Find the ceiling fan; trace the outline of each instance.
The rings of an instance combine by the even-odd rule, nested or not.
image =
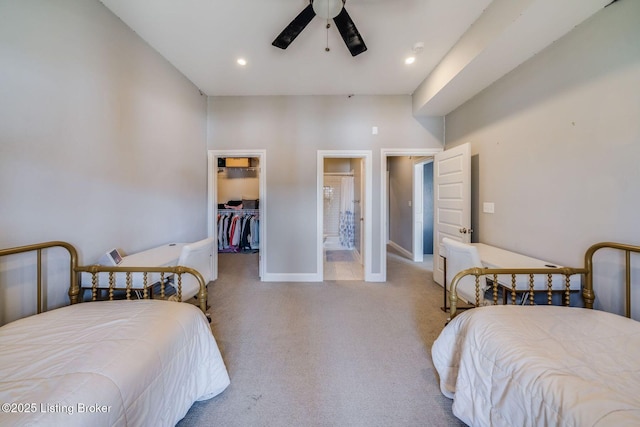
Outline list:
[[[282,49],[286,49],[315,16],[317,15],[328,20],[332,18],[334,22],[352,56],[358,55],[367,50],[365,43],[351,18],[344,7],[346,0],[310,0],[310,4],[283,30],[271,44]]]

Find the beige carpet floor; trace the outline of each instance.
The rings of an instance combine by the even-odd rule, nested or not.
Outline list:
[[[232,385],[220,395],[207,401],[195,403],[179,426],[463,426],[451,413],[451,401],[440,393],[430,354],[431,345],[445,324],[447,315],[441,311],[442,288],[432,281],[432,273],[422,264],[417,264],[389,252],[386,283],[369,283],[361,281],[327,281],[320,283],[279,283],[258,281],[258,254],[219,254],[219,279],[208,286],[213,330],[230,375]]]

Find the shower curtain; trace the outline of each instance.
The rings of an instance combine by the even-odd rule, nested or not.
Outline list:
[[[354,193],[354,177],[343,177],[341,181],[340,203],[339,226],[339,238],[342,246],[348,248],[353,248],[355,243],[354,218],[354,205],[353,201]]]

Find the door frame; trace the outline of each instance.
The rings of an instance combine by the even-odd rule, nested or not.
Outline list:
[[[208,236],[211,237],[217,236],[217,222],[213,218],[217,218],[218,190],[218,181],[217,174],[218,164],[217,159],[223,157],[250,157],[259,159],[258,175],[259,179],[260,220],[259,235],[260,248],[259,251],[259,277],[262,282],[265,276],[267,259],[266,254],[267,243],[266,234],[267,213],[266,210],[267,193],[266,176],[266,150],[262,149],[250,150],[252,149],[241,149],[239,150],[208,150],[208,221]],[[213,280],[218,279],[218,254],[217,249],[214,252],[212,264]]]
[[[381,206],[380,255],[380,271],[381,281],[386,282],[387,270],[387,251],[388,235],[387,231],[389,226],[388,221],[388,208],[389,190],[387,180],[388,157],[395,156],[405,156],[432,157],[436,154],[442,152],[444,148],[383,148],[381,151],[381,166],[380,170],[381,182]],[[413,191],[414,195],[418,185],[422,187],[423,183],[416,183],[416,175],[414,172],[413,185]],[[412,239],[416,239],[415,221],[415,217],[412,221]],[[413,215],[415,215],[415,207],[416,203],[413,203]],[[411,247],[415,248],[415,241]]]
[[[361,203],[361,209],[364,215],[363,225],[361,230],[364,240],[364,245],[361,247],[364,273],[364,281],[378,281],[372,279],[372,185],[373,181],[372,176],[373,163],[371,150],[317,150],[317,212],[316,216],[317,220],[317,276],[320,282],[324,280],[323,243],[324,219],[323,187],[324,181],[324,164],[325,158],[353,158],[363,160],[364,175],[363,179],[364,191],[362,195],[364,200],[364,204]]]

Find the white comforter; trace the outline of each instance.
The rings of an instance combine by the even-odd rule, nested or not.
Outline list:
[[[208,399],[222,392],[230,384],[227,371],[205,316],[192,304],[152,300],[110,301],[83,303],[54,310],[10,323],[0,328],[0,404],[0,425],[99,426],[173,426],[185,415],[194,401]]]
[[[640,322],[604,312],[586,309],[549,306],[490,306],[464,311],[446,326],[432,346],[432,358],[439,375],[441,392],[453,400],[453,413],[468,425],[479,426],[640,426]]]

